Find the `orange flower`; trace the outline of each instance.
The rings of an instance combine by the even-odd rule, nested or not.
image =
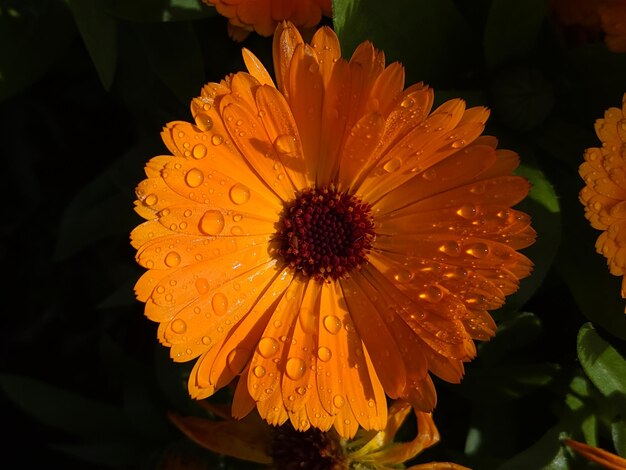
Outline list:
[[[450,100],[431,112],[433,91],[420,83],[404,89],[404,70],[398,62],[385,67],[384,55],[367,42],[358,47],[349,62],[341,58],[338,40],[331,28],[320,28],[308,46],[293,25],[281,24],[273,40],[277,88],[266,69],[250,51],[243,50],[249,73],[238,73],[206,86],[191,105],[196,123],[170,122],[161,134],[172,155],[154,157],[146,166],[147,179],[138,185],[136,211],[147,220],[131,233],[138,263],[149,270],[136,282],[136,296],[146,304],[146,317],[159,323],[158,336],[175,361],[197,360],[189,378],[189,391],[194,398],[206,398],[240,376],[233,401],[233,415],[242,418],[254,408],[272,425],[290,420],[297,430],[335,428],[344,437],[354,436],[360,424],[365,429],[383,429],[387,421],[386,396],[408,400],[417,410],[431,411],[437,399],[430,372],[450,382],[460,382],[464,364],[477,354],[473,340],[489,340],[497,327],[487,311],[500,307],[531,269],[531,262],[516,250],[529,246],[536,238],[527,215],[511,208],[527,195],[529,183],[511,172],[519,165],[517,153],[496,149],[496,138],[481,136],[489,112],[483,107],[467,109],[461,99]]]
[[[606,257],[611,274],[619,276],[624,276],[626,265],[626,161],[623,146],[626,141],[626,95],[623,96],[622,109],[610,108],[605,112],[604,119],[598,119],[595,124],[595,130],[602,143],[602,148],[590,148],[585,151],[585,162],[579,167],[579,173],[587,185],[580,191],[580,200],[585,206],[585,215],[593,227],[603,231],[596,243],[596,251]],[[626,299],[626,281],[623,277],[621,294]]]
[[[626,459],[620,457],[605,450],[580,442],[569,439],[564,439],[564,443],[569,447],[587,459],[600,465],[601,467],[612,470],[626,470]]]
[[[609,50],[616,52],[626,52],[626,1],[622,0],[605,0],[599,8],[599,12],[602,28],[605,34],[605,42]]]
[[[382,431],[360,431],[354,440],[341,439],[336,432],[323,433],[316,429],[311,429],[305,433],[297,432],[291,427],[270,428],[253,414],[242,421],[235,421],[229,418],[227,411],[221,407],[206,403],[204,408],[222,420],[212,420],[195,417],[184,417],[173,414],[169,418],[184,434],[199,445],[216,453],[281,469],[324,468],[339,470],[358,468],[381,469],[404,468],[402,464],[412,459],[439,441],[440,436],[430,413],[416,412],[417,434],[413,441],[397,443],[393,439],[412,409],[406,402],[395,402],[390,409],[387,423]],[[407,470],[470,470],[463,466],[448,462],[431,462],[412,466]]]
[[[228,28],[229,36],[235,40],[242,41],[247,37],[250,32],[254,31],[263,36],[271,36],[274,32],[277,25],[280,21],[287,20],[299,27],[312,28],[320,22],[323,15],[330,17],[332,13],[332,0],[202,0],[208,5],[215,6],[219,13],[229,19]]]
[[[590,38],[596,38],[604,36],[604,41],[608,49],[614,52],[626,52],[626,0],[552,0],[551,9],[558,24],[571,29],[579,36],[578,42],[587,43]]]

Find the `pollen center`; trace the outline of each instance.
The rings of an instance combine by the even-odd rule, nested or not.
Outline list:
[[[292,268],[306,276],[319,280],[336,279],[346,276],[349,272],[365,262],[375,236],[373,220],[371,214],[371,207],[355,196],[336,191],[333,187],[305,189],[286,206],[283,214],[281,228],[278,235],[280,243],[279,253],[289,264]]]

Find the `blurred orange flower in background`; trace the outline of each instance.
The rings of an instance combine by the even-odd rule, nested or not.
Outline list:
[[[585,215],[593,227],[603,231],[596,241],[596,251],[606,257],[611,274],[624,277],[626,266],[626,163],[623,145],[626,141],[626,94],[622,101],[622,108],[609,108],[604,115],[604,119],[598,119],[595,124],[595,130],[603,146],[586,149],[584,157],[586,161],[579,167],[579,172],[586,184],[580,193],[580,199],[585,207]],[[626,299],[626,281],[623,277],[621,294]]]
[[[229,36],[235,40],[242,41],[247,37],[250,32],[254,31],[263,36],[271,36],[274,32],[277,25],[280,21],[287,20],[299,27],[311,28],[317,25],[321,20],[323,15],[330,17],[332,13],[332,0],[202,0],[208,5],[214,6],[220,14],[229,19],[228,28]]]
[[[580,42],[585,43],[591,38],[601,35],[608,49],[614,52],[626,52],[626,0],[552,0],[551,9],[557,22],[565,27],[578,28],[577,33]]]
[[[191,105],[195,123],[172,122],[163,130],[162,137],[172,155],[154,157],[146,166],[147,178],[137,186],[136,211],[147,220],[131,233],[139,264],[148,269],[135,286],[149,319],[159,322],[158,337],[177,362],[197,360],[188,381],[191,396],[204,399],[239,377],[233,401],[232,415],[243,418],[256,406],[262,418],[275,426],[289,420],[296,430],[335,428],[341,437],[353,437],[360,426],[368,430],[383,430],[388,423],[386,396],[406,400],[418,411],[430,411],[437,403],[430,372],[449,382],[460,382],[466,362],[476,355],[474,341],[492,338],[497,327],[487,311],[498,308],[531,270],[531,261],[517,251],[532,244],[536,236],[527,215],[511,208],[526,196],[530,186],[525,179],[511,174],[520,161],[513,151],[497,149],[496,138],[481,135],[489,112],[481,107],[467,109],[462,99],[449,100],[433,111],[434,91],[420,83],[404,89],[404,69],[398,62],[385,66],[384,54],[365,41],[348,61],[342,58],[338,38],[330,28],[318,29],[309,46],[292,24],[283,23],[274,35],[274,64],[276,83],[252,52],[243,50],[247,70],[206,85]]]

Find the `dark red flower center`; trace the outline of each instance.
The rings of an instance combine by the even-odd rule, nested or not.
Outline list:
[[[355,196],[344,192],[339,192],[333,187],[305,189],[285,207],[278,236],[280,243],[279,254],[288,262],[291,267],[304,275],[318,280],[339,279],[365,262],[374,238],[374,224],[371,214],[371,207]]]
[[[272,458],[275,468],[283,470],[301,470],[305,469],[316,470],[338,470],[347,468],[343,452],[337,434],[332,431],[328,432],[323,432],[318,429],[312,428],[303,432],[294,430],[289,422],[274,431],[272,444],[269,452]]]

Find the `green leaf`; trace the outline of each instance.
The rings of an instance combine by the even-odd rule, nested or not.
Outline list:
[[[477,44],[468,25],[452,0],[396,0],[392,8],[387,4],[378,0],[334,0],[333,5],[333,22],[342,46],[343,55],[348,57],[360,43],[366,40],[373,42],[375,47],[384,51],[388,62],[399,61],[405,65],[409,82],[424,80],[430,82],[439,79],[449,79],[455,77],[455,73],[474,63],[473,59],[479,54]]]
[[[622,419],[621,421],[616,421],[611,424],[611,434],[614,446],[617,453],[619,455],[626,458],[626,419]]]
[[[73,26],[71,16],[64,5],[60,2],[41,0],[32,0],[27,2],[8,2],[0,4],[0,44],[4,45],[0,49],[0,101],[23,90],[41,78],[62,54],[66,52],[76,32]]]
[[[69,0],[69,4],[82,37],[103,85],[106,90],[110,90],[115,74],[117,54],[117,25],[115,20],[101,9],[99,5],[92,0]]]
[[[487,64],[491,67],[497,67],[509,62],[526,57],[536,45],[538,34],[547,12],[548,0],[493,0],[486,22],[484,36],[484,51]]]
[[[216,9],[205,4],[200,0],[98,0],[104,10],[112,16],[129,21],[140,22],[155,22],[184,21],[197,20],[212,17],[217,15]]]
[[[84,397],[73,392],[61,389],[31,378],[12,375],[2,374],[0,378],[0,386],[10,400],[17,404],[26,413],[44,424],[64,431],[68,433],[82,438],[100,441],[121,442],[125,440],[134,438],[134,434],[127,418],[121,409],[109,404]]]
[[[579,331],[577,344],[579,360],[585,372],[594,384],[604,396],[609,397],[613,395],[619,395],[626,396],[626,359],[606,341],[599,335],[591,323],[587,323],[581,327]]]

